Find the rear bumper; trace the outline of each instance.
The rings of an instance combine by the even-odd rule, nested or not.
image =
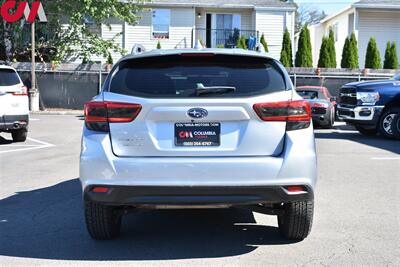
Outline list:
[[[25,129],[28,127],[29,121],[29,116],[28,114],[26,115],[5,115],[1,117],[0,118],[0,130],[3,131],[10,131],[14,130]]]
[[[317,166],[313,127],[306,129],[287,132],[283,139],[284,149],[280,156],[216,157],[118,157],[113,154],[109,135],[90,131],[85,128],[82,140],[82,150],[80,160],[80,177],[85,199],[119,205],[135,203],[158,201],[158,204],[178,200],[184,203],[213,203],[217,200],[223,203],[258,203],[296,201],[310,198],[313,194],[317,179]],[[307,188],[307,196],[292,196],[284,193],[284,186],[301,185]],[[92,186],[104,186],[111,188],[109,195],[102,195],[90,193]]]
[[[170,187],[166,186],[162,187],[136,186],[108,186],[109,189],[107,193],[95,193],[91,191],[95,186],[91,186],[86,188],[84,195],[85,201],[92,201],[109,205],[127,206],[144,205],[215,205],[246,205],[263,203],[264,204],[285,203],[299,201],[304,201],[313,200],[314,196],[312,189],[308,186],[304,187],[304,192],[298,193],[289,193],[283,186],[255,187],[229,187],[225,186],[191,187]]]

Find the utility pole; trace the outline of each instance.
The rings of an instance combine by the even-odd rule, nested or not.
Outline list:
[[[31,87],[29,91],[30,97],[30,105],[31,111],[39,111],[39,92],[37,87],[36,89],[36,73],[35,52],[35,23],[34,21],[31,25],[31,50],[32,48],[31,55]]]

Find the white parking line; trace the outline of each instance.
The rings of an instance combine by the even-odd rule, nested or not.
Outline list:
[[[372,158],[370,159],[372,160],[400,160],[400,157],[374,157]]]
[[[54,147],[55,145],[42,141],[36,139],[30,138],[26,138],[31,141],[40,144],[38,145],[6,145],[9,147],[22,147],[24,148],[16,149],[12,149],[8,150],[0,151],[0,154],[4,154],[6,153],[23,151],[36,150],[45,148]]]

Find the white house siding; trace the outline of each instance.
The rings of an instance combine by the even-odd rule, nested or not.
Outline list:
[[[108,40],[113,40],[114,43],[119,45],[122,48],[124,48],[124,22],[120,21],[116,19],[111,19],[111,20],[107,22],[110,23],[110,27],[104,24],[101,27],[101,35],[103,39]],[[114,64],[121,56],[121,54],[117,52],[110,51],[114,61]],[[101,57],[103,56],[92,56],[91,59],[93,61],[101,61],[105,62],[106,58]]]
[[[335,43],[336,57],[337,67],[340,67],[341,60],[343,48],[346,38],[351,35],[352,31],[349,31],[349,16],[355,12],[353,8],[351,8],[328,20],[317,25],[311,26],[310,29],[312,43],[313,57],[313,63],[314,67],[317,67],[319,58],[319,54],[322,42],[322,38],[329,35],[330,27],[337,25],[337,39]]]
[[[360,67],[365,67],[365,60],[366,52],[369,40],[372,36],[376,38],[378,47],[381,55],[382,61],[383,62],[387,42],[389,41],[393,42],[394,40],[397,44],[397,52],[400,56],[400,10],[392,11],[386,10],[378,11],[358,10],[358,31],[359,45]]]
[[[165,8],[171,10],[171,18],[169,39],[159,40],[163,49],[173,49],[180,42],[185,39],[188,47],[191,47],[192,30],[195,24],[195,8]],[[129,52],[135,44],[142,44],[148,51],[156,48],[158,40],[152,37],[152,15],[151,11],[141,12],[141,19],[137,25],[133,26],[125,24],[125,47]]]
[[[268,10],[262,10],[256,9],[255,19],[256,29],[260,33],[260,37],[264,33],[266,40],[268,44],[270,54],[275,58],[279,59],[282,46],[282,41],[285,28],[287,27],[291,35],[291,39],[294,40],[294,29],[293,25],[294,21],[294,17],[293,12],[288,12]]]

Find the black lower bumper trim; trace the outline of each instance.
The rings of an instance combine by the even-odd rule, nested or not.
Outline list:
[[[28,127],[29,121],[29,115],[5,115],[2,117],[0,117],[0,130],[5,131],[10,131],[14,130],[25,129]]]
[[[313,191],[310,186],[304,186],[306,193],[296,194],[290,194],[285,190],[283,186],[251,187],[246,186],[240,187],[237,186],[233,187],[217,186],[209,187],[174,187],[144,186],[120,186],[94,185],[86,188],[84,195],[84,200],[89,201],[97,202],[109,205],[126,205],[130,206],[141,205],[210,205],[217,204],[238,205],[268,203],[283,203],[300,201],[313,200],[314,196]],[[91,191],[96,186],[105,187],[109,189],[107,193],[95,193]]]

